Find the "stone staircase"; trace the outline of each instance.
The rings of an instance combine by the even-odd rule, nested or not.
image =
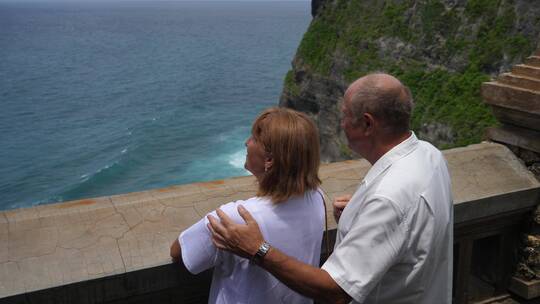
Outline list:
[[[484,83],[482,87],[482,96],[485,103],[491,106],[493,113],[501,124],[497,127],[487,129],[487,137],[493,141],[521,148],[517,150],[533,151],[536,155],[540,155],[540,50],[537,50],[534,54],[526,59],[524,63],[513,66],[511,72],[499,75],[495,81]],[[510,283],[510,290],[522,298],[535,303],[540,302],[540,282],[536,274],[528,281],[520,271],[518,265],[518,270]],[[527,248],[522,250],[532,250],[536,252],[540,250],[540,246],[527,243]],[[527,239],[539,237],[534,228],[528,228],[532,230]],[[528,258],[519,263],[524,264],[526,269],[532,269]],[[540,227],[540,223],[535,220],[536,226]]]
[[[484,102],[492,107],[493,114],[501,122],[501,126],[487,130],[487,135],[491,140],[515,146],[540,153],[540,49],[531,56],[527,58],[523,64],[514,65],[510,73],[503,73],[494,81],[482,84],[482,95]]]

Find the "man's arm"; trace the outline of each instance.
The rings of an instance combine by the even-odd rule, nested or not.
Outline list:
[[[262,261],[261,266],[290,288],[306,296],[325,303],[349,303],[351,298],[332,278],[325,270],[308,265],[286,255],[275,248],[271,248]]]
[[[321,301],[329,303],[346,303],[350,302],[351,298],[331,277],[326,271],[301,262],[284,254],[276,248],[272,247],[263,260],[260,266],[272,274],[290,288],[308,297]],[[249,259],[255,255],[261,245],[264,241],[258,225],[254,219],[244,207],[239,206],[238,211],[247,224],[243,225],[234,223],[225,213],[218,209],[217,214],[222,222],[211,216],[207,216],[210,222],[209,227],[212,232],[214,244],[219,248],[230,251],[235,254]]]
[[[170,248],[170,255],[174,263],[175,262],[179,262],[181,257],[181,248],[177,237],[174,242],[172,244]]]
[[[346,195],[338,196],[334,199],[333,204],[333,212],[334,218],[337,224],[339,221],[339,219],[344,209],[351,199],[353,195],[347,194]]]

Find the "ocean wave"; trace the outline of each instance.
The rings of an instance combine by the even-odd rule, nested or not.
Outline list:
[[[235,168],[242,169],[244,169],[244,165],[246,157],[246,151],[247,150],[243,149],[233,153],[228,156],[228,164]]]
[[[130,152],[128,148],[124,148],[117,156],[108,163],[96,170],[90,173],[86,173],[81,175],[79,180],[47,199],[48,202],[57,201],[64,201],[78,199],[84,197],[93,197],[105,195],[109,195],[110,185],[113,184],[119,180],[119,176],[125,175],[129,168],[136,165],[134,160],[132,160],[128,152]]]

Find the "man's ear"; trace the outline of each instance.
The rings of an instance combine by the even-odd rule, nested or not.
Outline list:
[[[376,126],[377,122],[373,115],[370,113],[364,113],[363,115],[363,119],[362,123],[364,128],[365,135],[372,135],[375,131]]]

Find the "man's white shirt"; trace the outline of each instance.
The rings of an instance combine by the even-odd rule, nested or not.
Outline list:
[[[339,222],[334,252],[322,267],[353,299],[352,303],[387,304],[416,303],[414,304],[451,303],[452,279],[453,208],[451,192],[450,178],[445,160],[441,152],[427,142],[421,141],[412,133],[410,137],[388,152],[376,162],[367,174],[341,215]]]

